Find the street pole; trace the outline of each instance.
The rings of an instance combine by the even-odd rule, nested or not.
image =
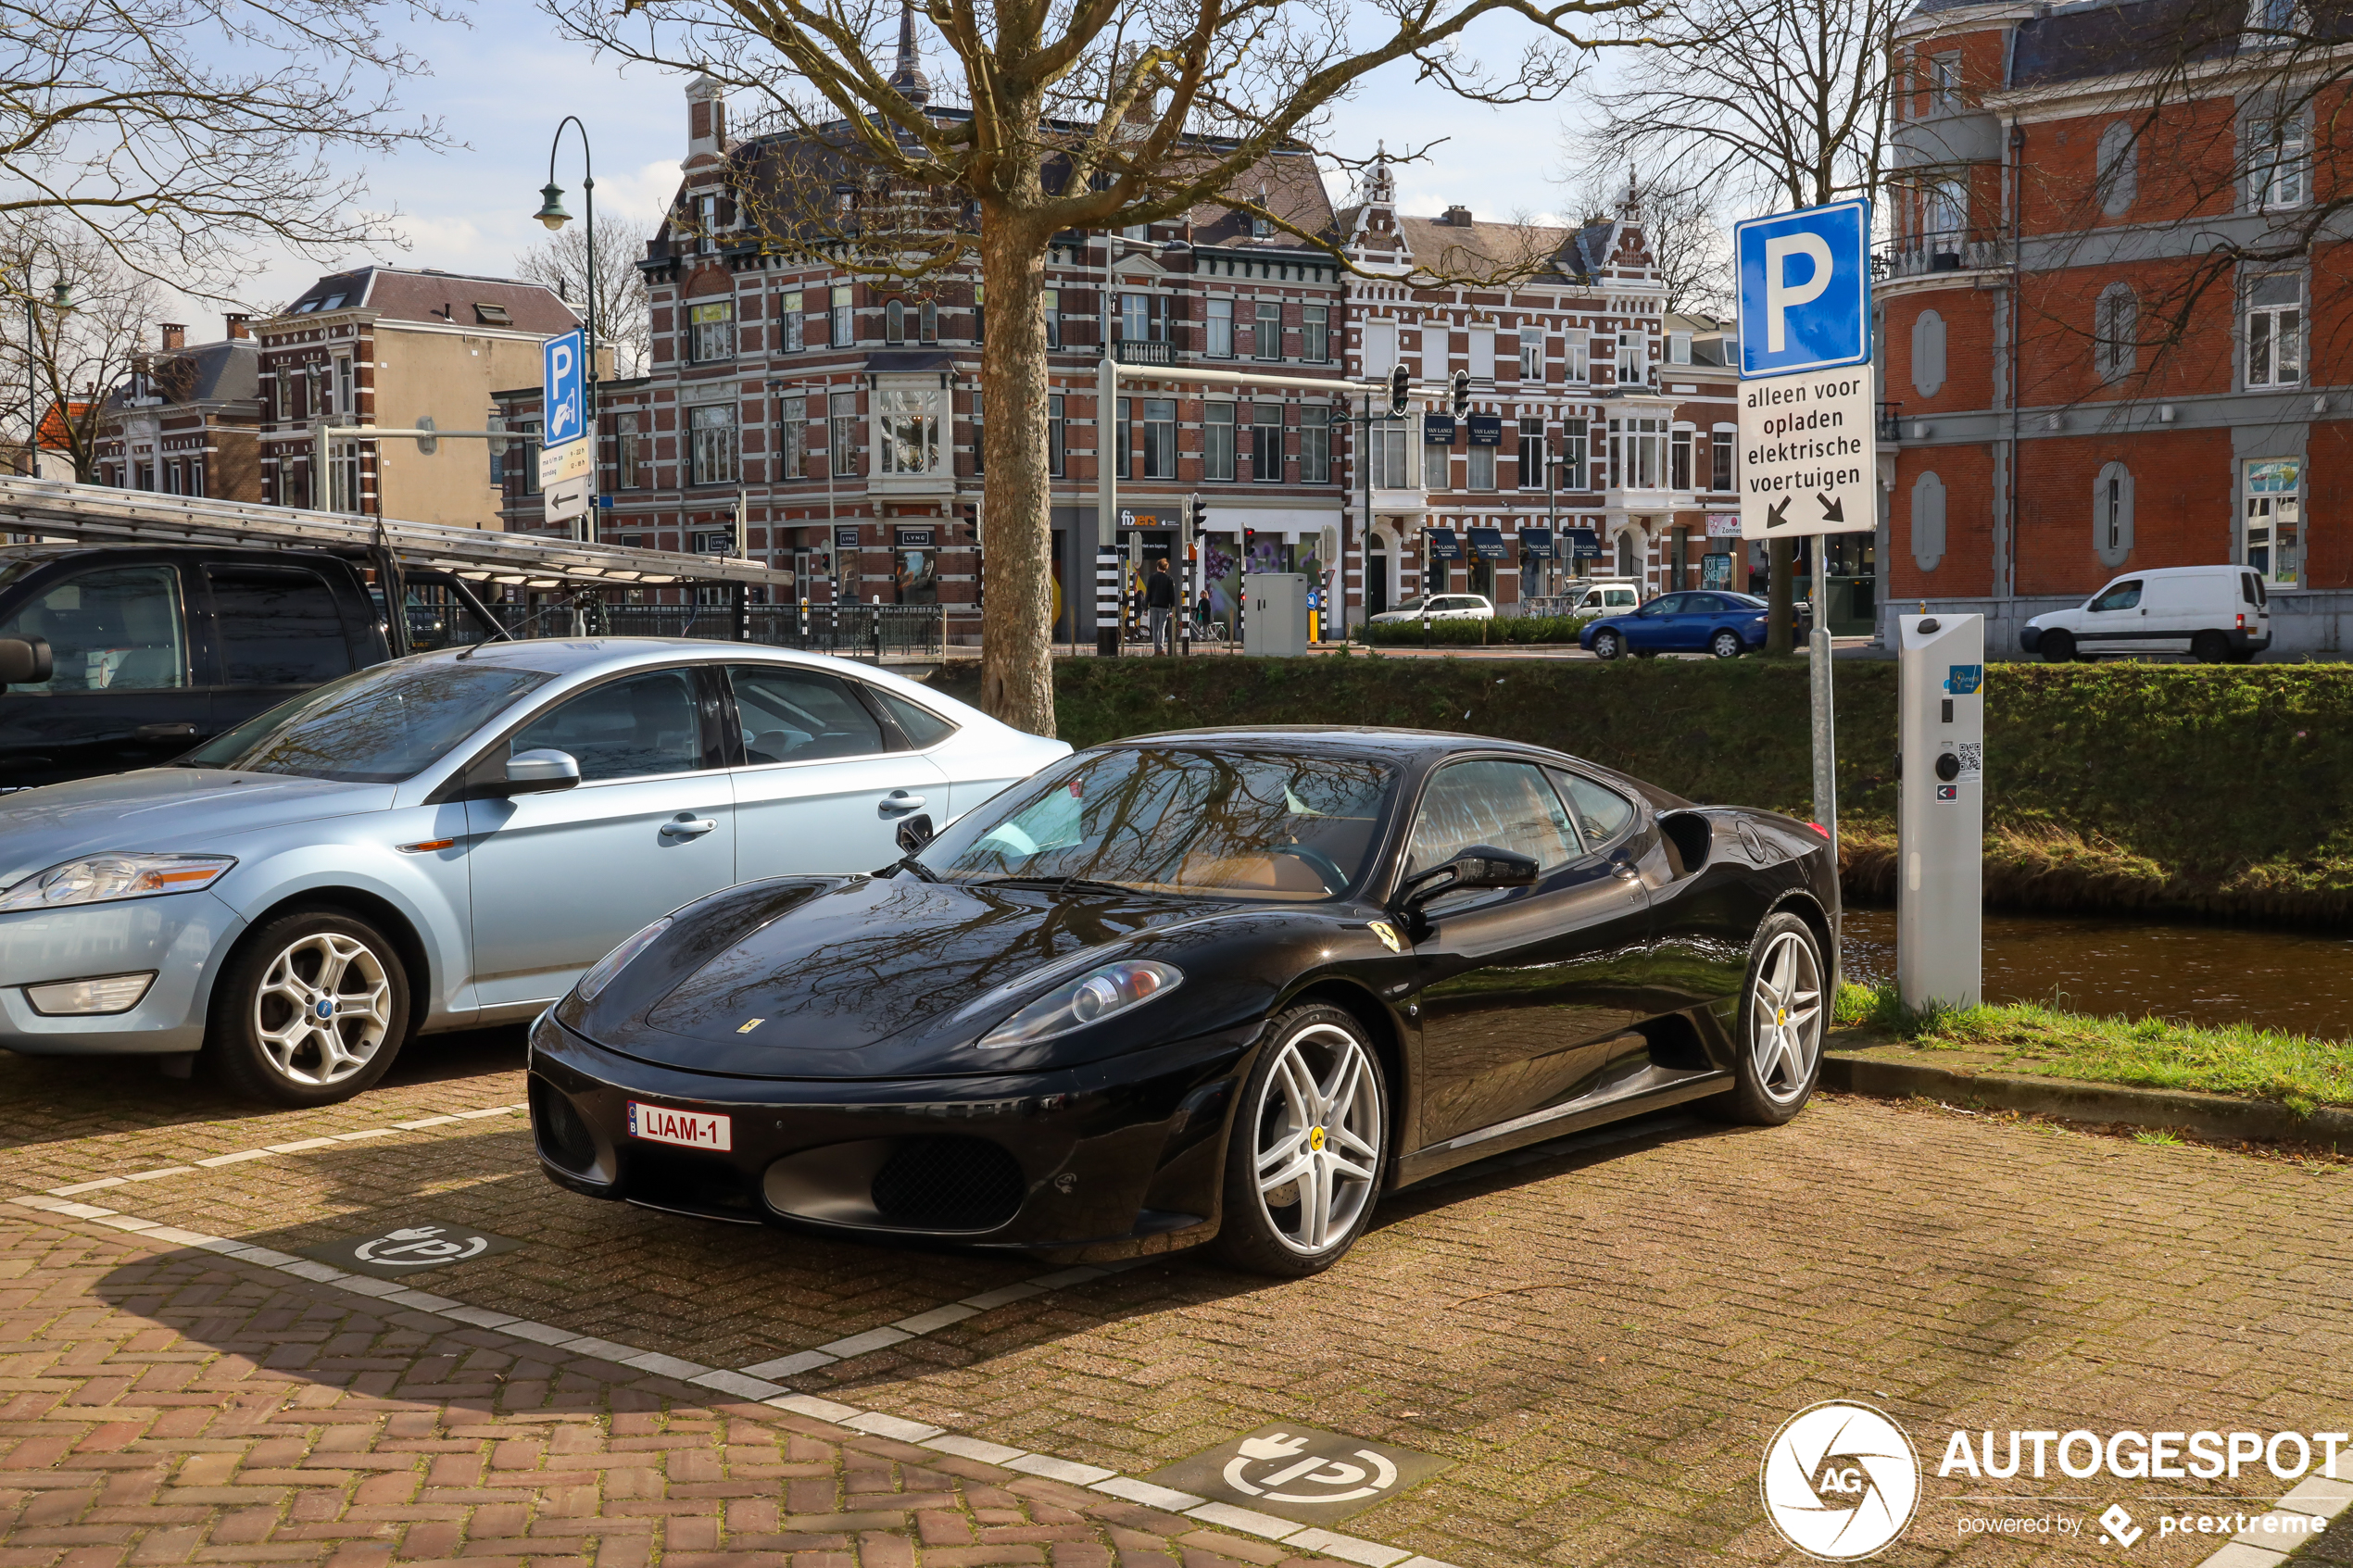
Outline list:
[[[1813,797],[1815,818],[1829,838],[1833,868],[1837,865],[1838,846],[1831,636],[1827,622],[1828,574],[1826,534],[1813,537],[1813,626],[1809,640],[1813,756]]]
[[[561,207],[561,189],[555,184],[555,160],[566,125],[578,130],[584,152],[584,208],[586,242],[585,332],[587,360],[584,380],[584,422],[591,444],[590,505],[580,521],[581,542],[597,544],[596,503],[601,469],[596,453],[598,374],[598,336],[593,166],[589,139],[584,124],[576,116],[567,115],[559,124],[551,143],[547,184],[543,189],[543,206],[536,217],[551,232],[560,231],[570,219]]]

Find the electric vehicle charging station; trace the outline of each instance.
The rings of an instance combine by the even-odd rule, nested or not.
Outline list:
[[[1982,1000],[1982,880],[1984,621],[1972,615],[1899,616],[1899,839],[1897,984],[1905,1006],[1974,1006]]]

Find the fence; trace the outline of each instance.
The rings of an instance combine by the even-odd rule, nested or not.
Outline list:
[[[750,642],[767,646],[872,659],[939,657],[944,642],[944,608],[938,605],[791,605],[748,606]],[[727,605],[608,605],[590,600],[578,607],[578,629],[591,635],[704,638],[723,642],[736,641],[734,607]],[[539,605],[500,604],[490,607],[510,635],[521,638],[575,635],[574,609],[558,600]]]

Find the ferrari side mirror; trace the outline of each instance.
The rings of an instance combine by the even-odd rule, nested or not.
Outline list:
[[[1401,888],[1399,902],[1403,908],[1416,909],[1441,894],[1466,889],[1525,886],[1536,882],[1541,868],[1532,857],[1491,846],[1480,845],[1463,849],[1452,860],[1414,876]]]
[[[931,817],[926,813],[919,813],[901,820],[896,828],[895,840],[898,847],[906,855],[912,855],[925,847],[937,834]]]

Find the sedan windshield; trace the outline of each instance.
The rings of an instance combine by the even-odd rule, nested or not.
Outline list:
[[[554,679],[550,673],[508,667],[439,661],[422,665],[399,663],[365,670],[305,693],[215,738],[181,759],[179,765],[353,783],[395,783],[408,779],[434,762],[518,698]]]
[[[1124,748],[1076,758],[1027,788],[1012,791],[952,826],[918,857],[921,865],[944,880],[983,883],[1006,880],[1111,884],[1140,891],[1292,902],[1333,898],[1349,889],[1365,868],[1378,822],[1396,778],[1393,768],[1364,759],[1158,747]]]

